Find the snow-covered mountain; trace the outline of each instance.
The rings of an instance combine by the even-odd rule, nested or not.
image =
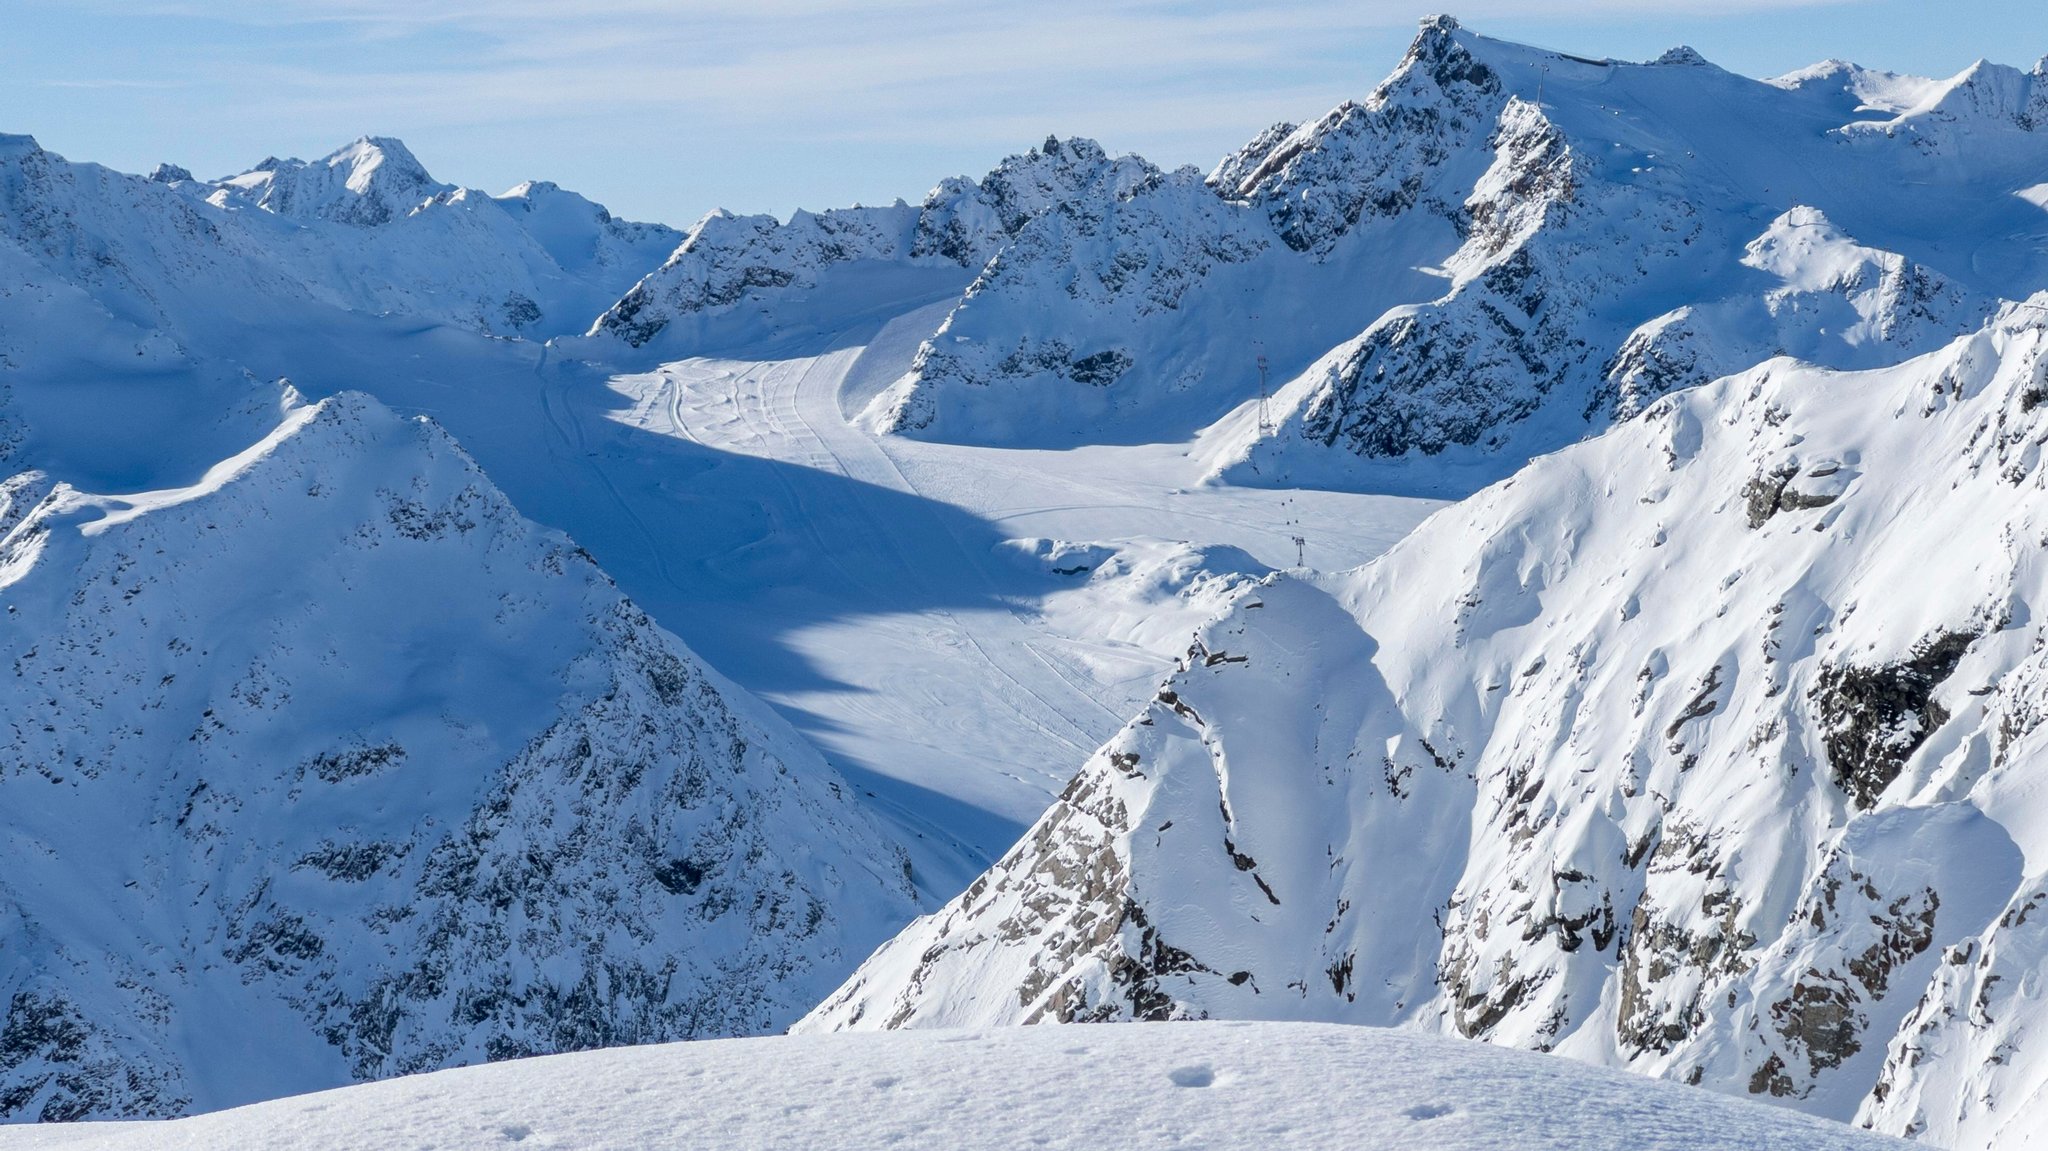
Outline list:
[[[2041,739],[2048,415],[2048,294],[2007,310],[1994,326],[1898,367],[1840,374],[1783,359],[1659,401],[1599,438],[1550,456],[1432,518],[1379,561],[1344,576],[1274,575],[1204,630],[1152,704],[1090,760],[1052,809],[993,870],[880,952],[799,1029],[982,1025],[1057,1020],[1202,1018],[1315,1019],[1403,1026],[1570,1054],[1958,1147],[2016,1146],[2036,1132],[2048,1067],[2040,1058],[2044,828],[2034,765]]]
[[[1428,115],[1445,106],[1477,110],[1487,127],[1457,145],[1487,159],[1476,181],[1453,176],[1457,148],[1422,169],[1459,230],[1459,244],[1443,254],[1444,293],[1389,312],[1282,389],[1275,432],[1263,435],[1241,418],[1218,437],[1218,471],[1241,482],[1358,482],[1359,461],[1418,454],[1499,459],[1496,472],[1593,431],[1671,388],[1701,383],[1784,352],[1840,369],[1892,363],[1980,325],[1996,304],[2048,287],[2039,208],[2023,197],[2048,161],[2048,134],[2027,110],[2043,75],[1983,64],[1942,85],[1943,100],[1890,101],[1864,70],[1828,67],[1765,83],[1734,76],[1681,49],[1645,65],[1583,60],[1491,41],[1441,20],[1426,24],[1404,67],[1357,113]],[[1237,193],[1283,211],[1252,178]],[[1301,132],[1296,144],[1311,152],[1331,144]]]
[[[211,182],[215,188],[206,198],[217,206],[250,206],[298,221],[323,220],[372,228],[405,217],[437,196],[456,190],[433,179],[400,140],[365,136],[314,163],[269,157],[247,172]],[[190,175],[161,168],[151,176],[159,182],[180,183]]]
[[[205,356],[228,358],[248,333],[343,323],[338,311],[440,324],[503,335],[552,335],[579,330],[681,242],[673,228],[617,220],[600,206],[550,184],[529,182],[499,197],[440,183],[396,140],[365,137],[317,162],[269,159],[247,173],[208,183],[167,164],[147,179],[62,159],[25,136],[0,137],[0,258],[10,305],[0,315],[0,360],[27,369],[56,359],[73,366],[113,357],[125,367],[178,365]]]
[[[682,355],[824,325],[882,301],[958,298],[907,371],[868,412],[879,429],[952,442],[1045,446],[1178,440],[1207,428],[1204,451],[1219,478],[1250,484],[1407,484],[1459,491],[1631,414],[1656,397],[1786,352],[1841,369],[1891,364],[1982,325],[1999,303],[2048,287],[2040,204],[2048,147],[2045,74],[1982,64],[1948,81],[1919,81],[1832,63],[1769,82],[1735,76],[1680,48],[1646,64],[1589,60],[1494,41],[1433,16],[1393,74],[1366,97],[1301,126],[1278,124],[1207,173],[1161,171],[1133,157],[1111,162],[1087,141],[1052,141],[978,181],[948,180],[921,203],[773,218],[715,215],[593,329],[612,343]],[[1274,398],[1263,426],[1252,408],[1263,356]],[[1023,172],[1038,173],[1032,196],[1001,200]],[[1435,457],[1428,468],[1373,466],[1412,455]]]
[[[954,297],[1036,216],[1081,204],[1117,199],[1158,172],[1136,157],[1111,158],[1092,140],[1049,137],[1041,146],[1007,158],[982,179],[954,178],[943,181],[916,204],[796,212],[789,220],[715,212],[698,222],[672,256],[596,320],[590,335],[650,354],[675,357],[827,331],[866,314],[885,321],[906,305]]]
[[[1683,49],[1644,64],[1588,60],[1496,42],[1434,17],[1384,84],[1306,125],[1278,124],[1204,174],[1057,138],[908,204],[639,226],[546,182],[493,196],[436,181],[401,143],[381,138],[211,181],[170,164],[130,177],[0,135],[0,614],[0,845],[0,1120],[171,1113],[511,1054],[776,1029],[813,1007],[801,1030],[1204,1016],[1378,1024],[1548,1050],[1964,1147],[2018,1145],[2048,1068],[2034,1053],[2047,882],[2028,766],[2039,742],[2040,450],[2047,433],[2048,66],[1921,81],[1832,62],[1766,82],[1732,76]],[[1108,733],[1116,732],[1018,845],[944,910],[913,924],[820,1005],[861,956],[909,921],[924,893],[976,872]],[[1324,576],[1385,549],[1442,496],[1485,488],[1364,569]],[[1195,621],[1221,606],[1155,696],[1150,686]],[[779,714],[702,665],[675,633],[772,701]]]
[[[307,405],[289,395],[275,431],[186,487],[127,495],[90,494],[31,471],[0,484],[0,662],[0,793],[6,862],[0,882],[0,1121],[166,1115],[454,1064],[607,1045],[772,1031],[792,1020],[916,907],[904,857],[816,752],[771,711],[716,675],[624,596],[571,540],[525,521],[445,432],[350,393]]]
[[[944,1147],[956,1151],[1010,1151],[1021,1146],[1090,1151],[1109,1145],[1140,1151],[1237,1151],[1250,1145],[1292,1151],[1498,1151],[1905,1151],[1907,1144],[1775,1109],[1540,1056],[1373,1029],[1322,1025],[1217,1023],[1062,1032],[1047,1029],[755,1038],[576,1054],[446,1071],[393,1083],[365,1085],[168,1122],[0,1128],[4,1151],[355,1151],[367,1147],[432,1147],[444,1151],[495,1151],[512,1143],[593,1151],[785,1151],[790,1148]]]

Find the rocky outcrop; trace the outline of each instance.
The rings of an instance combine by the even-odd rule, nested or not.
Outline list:
[[[1780,354],[1843,368],[1878,366],[1932,350],[1980,326],[1996,309],[1997,303],[1964,288],[1929,267],[1856,243],[1816,209],[1801,207],[1784,213],[1747,246],[1742,265],[1768,275],[1778,284],[1758,295],[1741,294],[1690,304],[1648,321],[1628,334],[1604,368],[1589,411],[1609,410],[1615,418],[1629,419],[1662,394],[1708,382]]]
[[[1473,51],[1473,41],[1450,16],[1425,19],[1414,42],[1391,75],[1362,103],[1345,103],[1318,120],[1279,137],[1272,128],[1220,164],[1210,179],[1225,198],[1253,203],[1269,215],[1280,237],[1296,251],[1326,254],[1364,219],[1398,217],[1428,200],[1443,168],[1483,140],[1509,90],[1504,76]],[[1439,199],[1431,206],[1442,215],[1455,211],[1454,203]]]

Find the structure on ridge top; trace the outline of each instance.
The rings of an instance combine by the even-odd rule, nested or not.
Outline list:
[[[1259,378],[1258,414],[1257,427],[1258,433],[1262,436],[1271,435],[1275,429],[1271,419],[1269,407],[1268,364],[1266,356],[1262,354],[1257,357],[1257,366]]]

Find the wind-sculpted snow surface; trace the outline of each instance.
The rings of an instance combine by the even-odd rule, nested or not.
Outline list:
[[[1360,461],[1438,455],[1497,475],[1631,413],[1667,390],[1696,385],[1786,351],[1841,369],[1894,363],[1983,324],[1999,303],[2048,286],[2039,206],[2025,197],[2048,161],[2047,85],[2035,74],[1986,65],[1948,82],[1879,80],[1844,65],[1767,83],[1734,76],[1681,49],[1647,64],[1587,60],[1493,41],[1432,17],[1397,70],[1368,97],[1300,127],[1277,125],[1214,168],[1202,197],[1187,174],[1162,175],[1109,198],[1085,196],[1029,222],[975,283],[877,413],[883,428],[940,440],[1029,445],[1181,438],[1213,424],[1215,473],[1236,482],[1355,484],[1376,473]],[[1231,411],[1255,395],[1260,355],[1270,364],[1275,430]],[[1813,265],[1757,249],[1815,248]]]
[[[1088,763],[1053,808],[993,870],[881,951],[800,1028],[953,1026],[1042,1021],[1230,1017],[1392,1024],[1565,1053],[1960,1147],[2020,1146],[2041,1124],[2028,1105],[2048,1079],[2036,1057],[2044,857],[2039,801],[2048,501],[2048,295],[2009,309],[1993,327],[1898,367],[1842,375],[1784,360],[1649,404],[1641,415],[1439,513],[1380,560],[1346,576],[1272,576],[1203,631],[1152,704]]]
[[[935,1147],[955,1151],[1012,1151],[1016,1148],[1236,1151],[1252,1147],[1291,1151],[1727,1151],[1905,1151],[1904,1143],[1782,1111],[1540,1056],[1375,1029],[1323,1025],[1212,1023],[1067,1032],[1045,1029],[756,1038],[587,1053],[442,1072],[394,1083],[366,1085],[170,1122],[0,1128],[0,1150],[41,1151],[89,1146],[99,1151],[359,1151],[363,1148],[430,1147],[442,1151],[496,1151],[512,1144],[596,1151],[786,1151],[793,1148]]]
[[[0,800],[8,863],[0,877],[0,1120],[164,1115],[460,1063],[627,1043],[765,1032],[784,1026],[915,907],[902,854],[854,804],[835,774],[782,720],[714,675],[622,595],[578,547],[525,521],[439,428],[349,394],[287,409],[276,432],[185,489],[93,496],[27,472],[0,486],[0,662]]]
[[[939,184],[920,203],[795,213],[789,220],[715,212],[701,220],[663,266],[650,274],[596,320],[590,334],[674,357],[784,334],[791,328],[841,323],[886,299],[955,294],[1028,222],[1051,208],[1116,196],[1157,171],[1136,157],[1110,158],[1093,140],[1048,138],[1040,147],[1006,159],[980,181],[954,177]]]

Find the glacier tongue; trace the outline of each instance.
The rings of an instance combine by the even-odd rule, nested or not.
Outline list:
[[[0,486],[0,658],[14,670],[1,687],[0,779],[9,864],[0,883],[0,1119],[53,1119],[170,1114],[458,1063],[625,1043],[773,1031],[791,1020],[916,906],[903,858],[821,758],[778,717],[709,670],[629,601],[569,539],[526,522],[438,427],[349,393],[288,409],[273,434],[181,489],[96,496],[27,472]]]
[[[2016,1136],[2048,1067],[2031,1057],[2034,989],[2048,958],[2035,944],[2048,839],[2029,769],[2041,734],[2041,603],[2048,602],[2041,450],[2048,433],[2048,295],[2007,309],[1993,326],[1896,367],[1841,374],[1782,360],[1650,403],[1642,414],[1438,513],[1381,559],[1345,576],[1272,575],[1205,629],[1151,705],[1086,764],[1057,803],[987,875],[873,956],[800,1030],[1194,1017],[1313,1019],[1396,1025],[1546,1049],[1966,1147]]]

